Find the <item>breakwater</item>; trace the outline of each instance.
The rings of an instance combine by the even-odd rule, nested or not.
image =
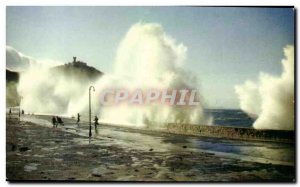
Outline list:
[[[232,127],[218,126],[197,125],[187,124],[183,124],[167,123],[166,126],[166,131],[170,133],[189,135],[202,136],[209,137],[224,138],[233,139],[248,140],[269,141],[289,143],[295,143],[295,131],[279,130],[261,130],[249,128]]]

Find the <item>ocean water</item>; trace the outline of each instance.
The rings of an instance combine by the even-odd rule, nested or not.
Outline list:
[[[223,126],[243,127],[252,128],[252,124],[253,124],[255,120],[251,118],[245,113],[241,110],[233,109],[207,109],[205,112],[208,114],[212,115],[214,119],[214,125]]]

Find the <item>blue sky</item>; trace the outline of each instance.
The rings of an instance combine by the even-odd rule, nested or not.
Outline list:
[[[11,46],[23,53],[38,59],[51,59],[64,62],[72,61],[73,55],[106,73],[112,72],[112,66],[118,45],[120,41],[131,26],[139,21],[160,23],[168,34],[188,47],[187,60],[184,68],[199,77],[202,93],[209,108],[238,108],[238,100],[234,90],[235,84],[241,84],[247,80],[256,80],[260,71],[276,75],[280,74],[282,68],[280,62],[283,57],[283,47],[294,42],[294,13],[292,8],[263,8],[181,7],[7,7],[7,45]]]

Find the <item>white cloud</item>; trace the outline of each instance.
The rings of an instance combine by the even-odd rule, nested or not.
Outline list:
[[[18,72],[27,70],[32,66],[41,66],[52,67],[54,66],[63,64],[62,62],[48,59],[36,59],[32,57],[25,55],[14,48],[10,46],[6,46],[6,68],[13,71],[18,71]]]

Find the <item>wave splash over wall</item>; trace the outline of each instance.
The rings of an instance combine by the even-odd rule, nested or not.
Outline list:
[[[294,46],[289,45],[284,48],[284,52],[285,58],[281,62],[283,67],[283,71],[281,75],[277,77],[264,73],[260,73],[259,80],[258,84],[252,81],[246,81],[245,84],[236,86],[235,89],[240,101],[240,105],[241,109],[253,117],[257,117],[256,121],[254,122],[253,127],[257,129],[269,129],[290,130],[294,130],[294,62]]]
[[[150,105],[136,106],[125,104],[114,106],[100,106],[99,96],[103,90],[114,88],[125,89],[131,91],[139,89],[143,90],[156,89],[198,89],[197,78],[184,70],[182,66],[185,62],[187,47],[182,44],[178,44],[175,39],[165,33],[161,25],[154,23],[135,23],[129,30],[119,45],[112,73],[103,75],[98,81],[91,82],[95,88],[95,92],[92,92],[92,107],[93,115],[98,115],[101,121],[111,123],[128,125],[157,127],[161,124],[170,123],[212,124],[212,117],[205,115],[202,104],[203,98],[198,95],[201,104],[197,106],[176,106],[162,105],[155,103]],[[78,113],[88,114],[88,89],[89,85],[78,82],[72,81],[62,74],[52,77],[48,69],[31,68],[21,75],[18,91],[23,98],[21,104],[25,109],[33,112],[58,113],[63,113],[69,115],[75,115]],[[27,81],[31,80],[35,80],[30,83]]]

